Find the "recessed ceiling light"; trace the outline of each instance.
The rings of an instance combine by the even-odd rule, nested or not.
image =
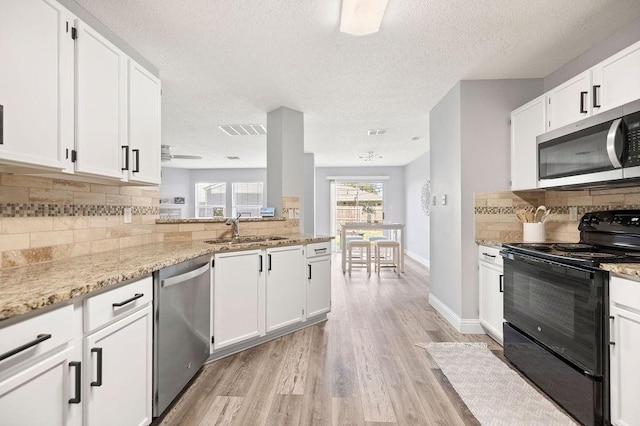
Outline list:
[[[368,135],[369,136],[385,135],[387,129],[369,129],[367,133]]]
[[[233,156],[227,156],[226,158],[230,160],[239,160],[240,158],[241,157]]]
[[[266,130],[264,126],[260,124],[235,124],[231,125],[222,125],[217,127],[226,134],[230,136],[247,136],[264,135],[266,134]]]
[[[371,34],[379,31],[388,0],[342,0],[340,31],[346,33],[359,36]]]

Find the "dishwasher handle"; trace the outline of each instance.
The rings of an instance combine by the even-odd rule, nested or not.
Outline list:
[[[193,279],[203,274],[209,270],[209,262],[200,267],[196,269],[186,273],[165,279],[161,281],[161,287],[166,288],[171,286],[177,284]]]

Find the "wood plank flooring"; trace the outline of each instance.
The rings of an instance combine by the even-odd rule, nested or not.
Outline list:
[[[354,271],[350,277],[341,273],[339,256],[332,260],[332,311],[327,322],[315,325],[205,366],[192,384],[156,424],[167,425],[391,425],[474,425],[478,423],[425,350],[417,347],[414,343],[436,341],[484,341],[491,349],[501,353],[501,347],[486,336],[460,335],[428,305],[429,270],[406,257],[405,273],[398,277],[391,269],[383,270],[380,277],[374,274],[367,278],[365,270]]]

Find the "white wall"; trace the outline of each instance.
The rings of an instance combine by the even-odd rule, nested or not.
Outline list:
[[[469,332],[480,331],[478,319],[477,249],[474,234],[474,192],[509,190],[509,147],[510,143],[509,120],[511,111],[542,93],[543,83],[541,79],[525,80],[484,80],[459,82],[436,106],[430,113],[431,174],[432,194],[437,196],[438,204],[432,207],[430,219],[431,242],[430,247],[431,266],[430,285],[431,295],[437,299],[436,308],[460,330]],[[441,203],[441,197],[446,194],[447,198],[446,206]]]
[[[384,211],[386,221],[404,223],[405,218],[404,175],[404,167],[337,167],[333,168],[316,168],[316,235],[330,235],[330,184],[326,176],[356,176],[360,177],[377,176],[389,176],[389,179],[385,181],[385,192],[384,196],[385,200]]]
[[[266,169],[194,169],[162,168],[162,182],[160,186],[160,198],[178,196],[184,196],[186,204],[190,204],[187,217],[195,217],[195,182],[223,182],[227,183],[227,208],[226,215],[231,215],[232,198],[231,183],[254,182],[264,182],[264,199],[266,203]]]
[[[429,218],[423,213],[421,201],[422,188],[425,183],[430,177],[430,161],[429,159],[430,153],[426,153],[407,165],[404,170],[405,180],[405,204],[406,228],[409,232],[406,232],[405,247],[406,253],[426,266],[429,266],[429,243],[430,239]]]

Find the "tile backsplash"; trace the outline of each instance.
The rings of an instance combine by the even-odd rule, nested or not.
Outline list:
[[[514,192],[487,192],[475,194],[475,234],[476,240],[483,240],[504,242],[509,241],[518,241],[522,239],[522,225],[515,216],[515,211],[522,207],[536,207],[540,204],[552,209],[552,214],[546,222],[546,236],[548,240],[579,241],[578,221],[570,221],[569,208],[574,206],[577,210],[578,219],[585,213],[591,211],[621,209],[640,209],[640,187],[626,187],[624,188],[574,190],[569,191],[549,190]]]
[[[156,224],[159,214],[159,187],[140,187],[99,184],[51,178],[0,173],[0,268],[8,268],[159,242],[214,238],[230,236],[230,228],[223,223],[202,223]],[[243,223],[241,229],[245,235],[293,234],[298,232],[298,219],[266,222]],[[124,224],[124,207],[132,207],[132,223]]]

